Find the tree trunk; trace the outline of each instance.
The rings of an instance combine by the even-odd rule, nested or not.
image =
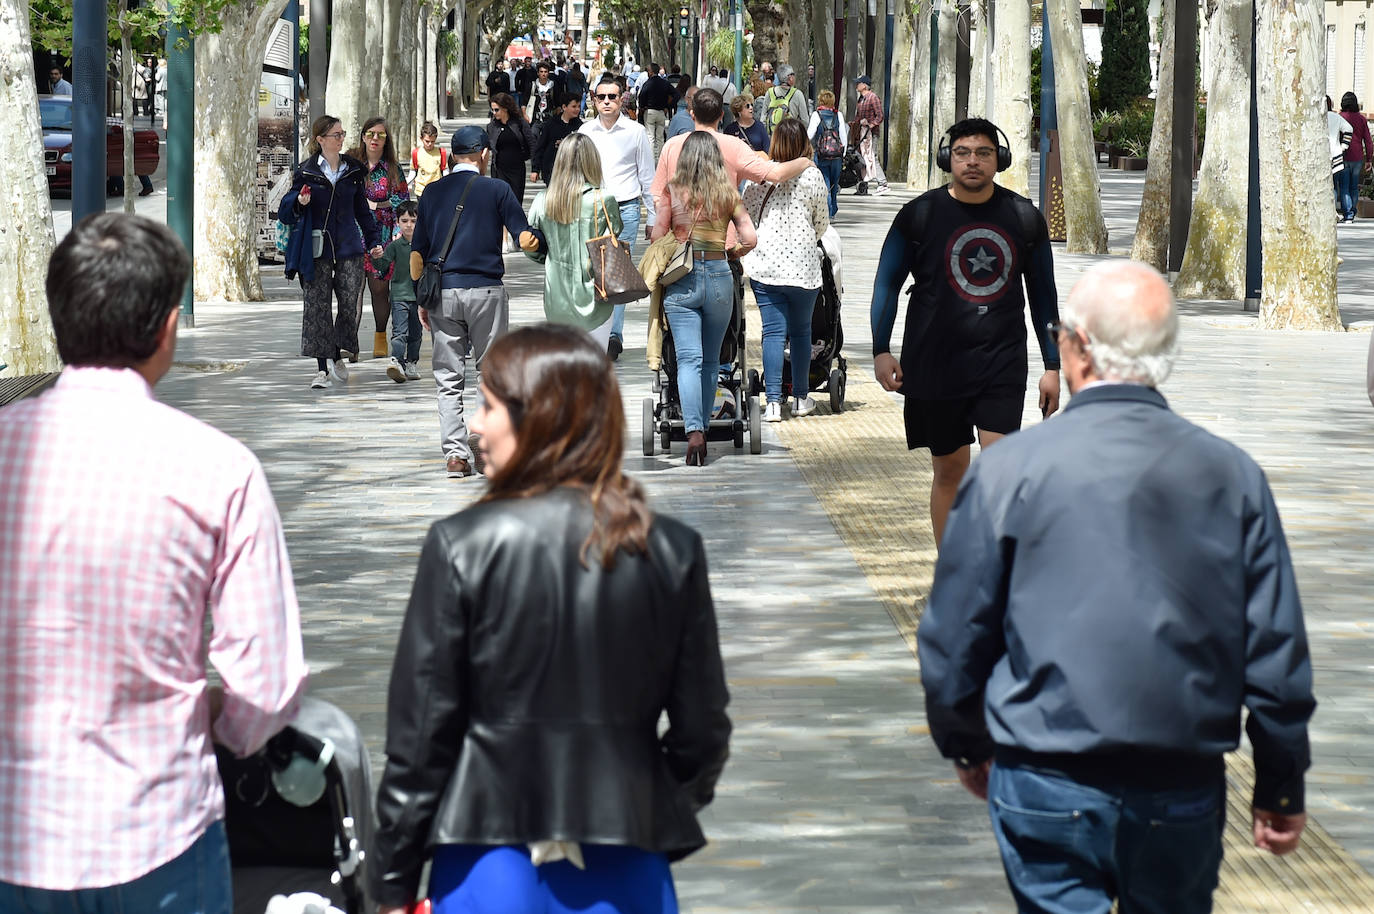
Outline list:
[[[810,7],[810,28],[813,40],[813,51],[818,91],[823,88],[834,90],[835,81],[834,64],[834,32],[833,1],[813,0]],[[841,95],[839,102],[844,101]]]
[[[588,47],[591,40],[590,31],[590,12],[591,4],[590,0],[584,0],[581,22],[581,39],[579,59],[583,66],[588,66]],[[587,76],[590,80],[590,72]]]
[[[1173,136],[1173,93],[1175,18],[1175,4],[1165,1],[1162,5],[1160,24],[1158,83],[1152,132],[1145,183],[1131,254],[1132,259],[1147,263],[1162,273],[1166,272],[1171,210],[1171,155]]]
[[[1307,0],[1259,0],[1257,70],[1260,137],[1260,190],[1263,251],[1263,279],[1260,326],[1270,329],[1340,329],[1341,323],[1336,294],[1336,237],[1333,213],[1326,121],[1321,104],[1325,89],[1324,8]]]
[[[395,118],[394,147],[399,158],[406,158],[415,145],[416,131],[415,121],[419,98],[416,87],[417,26],[419,18],[418,0],[402,0],[399,9],[400,20],[398,32],[399,47],[397,57],[401,69],[395,76],[399,91],[395,109],[385,113],[387,118]]]
[[[670,68],[673,63],[679,62],[675,59],[670,59],[671,55],[666,37],[669,29],[660,27],[656,22],[647,28],[647,36],[649,44],[650,61],[637,61],[642,68],[647,68],[646,63],[655,62],[666,68]],[[694,84],[700,84],[699,74],[693,74]]]
[[[134,214],[136,197],[135,185],[139,184],[135,171],[134,115],[132,94],[135,65],[130,63],[133,59],[132,44],[125,19],[128,11],[127,0],[120,0],[118,12],[120,39],[120,53],[121,117],[123,124],[123,204],[125,214]]]
[[[1064,200],[1067,237],[1066,252],[1102,254],[1107,251],[1107,233],[1101,210],[1100,187],[1092,135],[1080,6],[1077,0],[1045,0],[1054,51],[1054,72],[1060,146],[1064,188]]]
[[[388,0],[384,3],[369,2],[365,4],[364,39],[363,59],[359,82],[358,98],[359,127],[363,120],[378,115],[390,118],[395,114],[383,106],[388,100],[383,97],[381,89],[383,83],[386,17],[393,9],[403,18],[398,0]],[[356,135],[350,132],[349,141]]]
[[[914,115],[916,95],[913,90],[916,62],[916,17],[909,3],[892,0],[899,3],[896,10],[894,23],[892,96],[889,100],[890,117],[887,126],[888,132],[889,154],[886,172],[890,181],[908,182],[908,166],[917,120]]]
[[[272,0],[261,6],[257,0],[238,0],[223,10],[223,32],[199,35],[195,42],[195,119],[197,126],[197,167],[194,196],[195,298],[199,300],[260,301],[263,294],[256,250],[256,220],[253,191],[257,180],[257,93],[262,61],[271,32],[287,0]]]
[[[848,110],[853,111],[857,105],[856,77],[863,74],[860,38],[863,28],[863,18],[864,0],[848,0],[846,11],[846,18],[844,42],[844,71],[842,75],[845,102]]]
[[[908,153],[907,182],[911,190],[922,191],[930,187],[930,172],[932,167],[930,93],[930,60],[932,16],[927,8],[913,8],[914,43],[913,54],[913,76],[910,88],[912,115],[910,148]]]
[[[1248,201],[1252,0],[1214,0],[1207,25],[1207,44],[1211,51],[1211,81],[1208,87],[1208,113],[1206,143],[1196,198],[1193,203],[1188,241],[1174,290],[1178,297],[1235,300],[1244,299]]]
[[[987,4],[991,0],[972,0],[970,7],[970,19],[971,23],[970,38],[971,42],[970,55],[971,60],[968,99],[968,112],[970,117],[989,117],[987,101],[988,97],[986,78],[990,56],[989,25]]]
[[[0,121],[11,126],[11,153],[0,158],[0,184],[4,189],[0,221],[7,229],[0,233],[0,261],[8,267],[0,272],[0,377],[58,371],[61,367],[49,318],[45,289],[45,277],[54,242],[51,205],[45,172],[43,145],[35,81],[27,0],[0,0]]]
[[[958,42],[958,12],[954,3],[946,3],[941,6],[938,16],[939,46],[932,120],[934,129],[930,161],[928,187],[938,187],[948,182],[947,175],[936,165],[934,152],[938,149],[941,135],[955,124],[956,112],[956,62]]]
[[[326,87],[325,108],[327,114],[340,120],[342,127],[347,133],[346,143],[357,137],[364,115],[360,113],[362,71],[364,66],[365,18],[365,0],[333,0],[331,26],[329,63]]]
[[[890,2],[900,2],[900,0],[876,0],[874,19],[874,46],[872,52],[872,66],[867,68],[870,76],[877,81],[873,87],[889,106],[889,114],[897,99],[887,97],[885,85],[885,75],[887,71],[887,55],[885,35],[886,21],[886,4]],[[804,78],[799,76],[799,84],[804,85]],[[867,16],[867,4],[864,9]],[[888,139],[890,145],[891,139],[890,135]],[[889,147],[889,157],[891,152]]]
[[[785,11],[786,62],[792,66],[797,75],[797,86],[805,93],[807,86],[807,70],[810,47],[809,37],[810,31],[809,21],[811,12],[809,0],[787,0]],[[816,87],[819,92],[819,82]]]
[[[372,5],[381,12],[381,28],[378,42],[380,46],[380,60],[378,64],[378,102],[370,108],[364,108],[368,117],[375,113],[387,118],[389,131],[394,144],[399,142],[401,115],[403,97],[414,90],[414,76],[413,61],[404,57],[401,33],[405,26],[402,0],[387,0]]]
[[[994,45],[993,52],[996,61],[993,114],[993,121],[1007,134],[1012,154],[1012,166],[1000,174],[998,183],[1023,196],[1030,196],[1032,106],[1030,96],[1030,0],[996,0]]]
[[[744,5],[753,23],[753,35],[752,44],[755,61],[761,63],[765,61],[771,62],[776,72],[777,65],[784,62],[783,55],[786,41],[787,19],[780,3],[775,0],[744,0]]]

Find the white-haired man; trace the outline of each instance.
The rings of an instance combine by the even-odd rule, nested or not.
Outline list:
[[[1116,262],[1093,267],[1075,287],[1055,331],[1072,400],[1061,417],[1010,437],[983,454],[965,477],[948,520],[931,596],[917,637],[931,735],[970,793],[987,800],[1009,884],[1022,912],[1109,910],[1209,912],[1221,857],[1226,802],[1223,754],[1238,747],[1242,707],[1255,757],[1254,844],[1279,855],[1297,848],[1305,822],[1303,774],[1310,761],[1307,725],[1315,705],[1301,608],[1282,526],[1263,472],[1244,452],[1172,413],[1156,388],[1168,376],[1176,348],[1178,321],[1170,292],[1159,273],[1141,264]]]

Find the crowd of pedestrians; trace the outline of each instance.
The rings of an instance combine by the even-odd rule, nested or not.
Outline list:
[[[491,122],[457,129],[446,151],[428,124],[404,174],[384,117],[367,118],[354,148],[337,118],[321,116],[278,213],[293,228],[286,266],[303,284],[302,355],[316,360],[313,389],[348,380],[364,287],[372,294],[378,356],[395,383],[418,379],[423,329],[431,330],[442,454],[449,477],[487,477],[478,503],[429,528],[401,627],[387,701],[387,756],[367,858],[368,893],[383,914],[407,913],[426,890],[436,911],[678,911],[669,865],[706,844],[696,815],[711,801],[729,752],[728,694],[701,536],[652,510],[621,464],[626,423],[614,360],[623,350],[624,310],[599,295],[587,242],[614,236],[634,254],[642,228],[654,251],[681,250],[689,268],[663,282],[689,466],[704,466],[719,354],[746,275],[761,313],[766,422],[784,419],[784,353],[791,347],[791,417],[808,416],[812,325],[835,204],[835,160],[852,136],[827,89],[809,98],[788,66],[760,68],[761,91],[736,94],[728,128],[719,71],[694,87],[688,74],[604,73],[590,92],[595,116],[583,122],[580,71],[526,63],[511,80],[500,61],[489,78]],[[1279,854],[1295,850],[1303,830],[1312,672],[1294,574],[1271,491],[1248,456],[1173,415],[1159,392],[1177,351],[1178,317],[1163,277],[1140,264],[1094,266],[1059,310],[1046,222],[1030,202],[995,183],[1012,156],[997,125],[971,117],[943,133],[936,160],[951,180],[902,206],[881,249],[870,312],[876,380],[902,397],[907,448],[931,451],[930,515],[939,557],[918,643],[931,738],[988,811],[1018,910],[1211,910],[1226,818],[1224,753],[1237,747],[1243,710],[1255,755],[1254,844]],[[54,393],[4,410],[0,470],[0,635],[13,653],[0,687],[0,748],[0,786],[0,910],[229,910],[229,856],[212,740],[242,757],[295,717],[307,682],[298,611],[280,519],[261,467],[244,447],[150,396],[171,365],[190,257],[164,226],[114,213],[82,220],[53,252],[45,290],[65,370]],[[511,329],[504,276],[511,244],[544,265],[544,324]],[[1045,369],[1035,393],[1044,420],[1059,411],[1061,369],[1074,398],[1063,417],[1017,435],[1027,390],[1027,309]],[[855,130],[872,194],[888,189],[875,155],[882,109],[862,76]],[[78,469],[91,436],[107,444],[100,475]],[[898,356],[892,353],[899,293],[912,288]],[[670,137],[669,107],[682,100],[690,129]],[[465,414],[469,360],[480,392],[475,416]],[[652,127],[624,115],[632,86]],[[439,287],[422,302],[416,282],[432,266]],[[546,184],[523,209],[526,174]],[[101,662],[54,663],[69,651]]]

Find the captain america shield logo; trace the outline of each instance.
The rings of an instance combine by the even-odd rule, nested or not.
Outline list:
[[[952,239],[946,250],[948,278],[953,289],[966,301],[979,304],[988,304],[1000,298],[1006,289],[1015,267],[1015,249],[1008,237],[1000,227],[988,224],[977,224],[966,228]]]

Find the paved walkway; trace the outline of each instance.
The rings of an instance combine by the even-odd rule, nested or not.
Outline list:
[[[905,638],[932,556],[924,535],[923,461],[891,454],[893,400],[869,381],[867,304],[879,241],[905,194],[880,198],[843,197],[838,226],[844,239],[851,412],[767,426],[760,457],[713,442],[710,467],[689,470],[674,456],[639,457],[639,402],[648,392],[642,308],[632,308],[620,373],[627,417],[626,465],[645,484],[656,509],[692,523],[707,539],[736,725],[732,759],[704,823],[712,845],[676,868],[680,896],[688,911],[1007,911],[1011,906],[983,808],[963,792],[925,734],[917,666]],[[159,389],[161,397],[246,441],[263,459],[283,516],[301,602],[314,691],[355,716],[380,766],[389,665],[421,540],[430,522],[475,500],[482,483],[444,478],[430,378],[398,386],[384,377],[382,361],[360,362],[348,384],[321,393],[307,389],[314,367],[298,356],[299,292],[273,277],[268,304],[200,304],[196,329],[183,332],[178,367]],[[1330,893],[1367,905],[1372,894],[1358,894],[1374,865],[1374,754],[1369,753],[1371,627],[1364,578],[1374,500],[1366,481],[1374,418],[1363,392],[1365,334],[1262,333],[1236,306],[1184,306],[1184,356],[1164,391],[1179,412],[1246,447],[1268,471],[1290,536],[1312,635],[1320,705],[1313,729],[1316,763],[1309,779],[1309,810],[1331,839],[1311,860],[1233,866],[1219,907],[1229,910],[1340,910],[1304,873],[1322,871]],[[540,277],[531,263],[514,254],[506,259],[514,324],[540,319]],[[1091,258],[1058,256],[1061,297]],[[1265,893],[1309,886],[1290,907]],[[888,550],[887,565],[873,566],[866,544]],[[1349,310],[1367,307],[1374,298],[1349,297]],[[1357,224],[1344,238],[1374,230]]]

